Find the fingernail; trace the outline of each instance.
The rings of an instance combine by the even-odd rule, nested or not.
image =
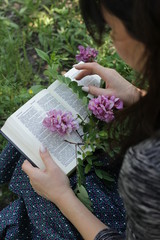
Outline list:
[[[40,151],[41,153],[45,153],[47,150],[47,149],[42,143],[40,146]]]
[[[73,67],[76,67],[77,65],[78,64],[74,64]]]
[[[83,86],[82,89],[84,92],[89,92],[89,87],[85,86]]]

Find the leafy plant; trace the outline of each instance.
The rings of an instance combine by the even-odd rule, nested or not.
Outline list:
[[[103,165],[101,161],[99,161],[99,155],[95,155],[97,150],[104,154],[104,153],[108,152],[108,153],[112,158],[116,156],[120,151],[120,147],[116,144],[112,150],[111,143],[116,140],[114,138],[116,134],[117,141],[122,133],[120,126],[116,129],[117,133],[112,136],[113,130],[115,134],[114,126],[108,124],[108,125],[104,122],[95,117],[92,113],[88,111],[88,115],[86,119],[83,119],[78,115],[79,120],[83,130],[83,135],[80,136],[82,141],[79,143],[70,143],[75,145],[76,154],[77,162],[77,186],[75,192],[80,200],[91,210],[91,202],[85,188],[85,177],[89,172],[94,171],[97,176],[98,177],[108,183],[114,182],[114,178],[108,173],[103,169]],[[62,83],[66,84],[76,94],[78,98],[82,100],[87,109],[87,107],[90,100],[87,93],[82,90],[81,86],[78,86],[77,82],[73,81],[69,78],[58,74],[53,63],[52,56],[51,57],[46,53],[41,50],[36,49],[37,54],[45,61],[47,61],[48,69],[43,73],[45,74],[54,80],[58,80]],[[58,66],[56,64],[56,69]]]

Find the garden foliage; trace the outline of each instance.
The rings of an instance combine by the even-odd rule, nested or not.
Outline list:
[[[103,46],[97,47],[89,35],[86,29],[80,14],[77,0],[13,0],[0,0],[0,127],[3,125],[5,120],[15,111],[35,94],[52,83],[58,77],[59,81],[64,81],[82,98],[84,102],[88,103],[85,93],[75,85],[68,79],[61,76],[73,66],[76,62],[75,56],[79,53],[78,48],[79,45],[86,47],[90,46],[97,49],[99,53],[97,57],[97,61],[104,66],[113,68],[130,81],[134,80],[134,74],[127,65],[122,62],[113,48],[112,43],[108,36]],[[98,170],[101,165],[90,152],[86,152],[83,157],[86,158],[86,165],[79,164],[79,173],[84,170],[87,175],[94,165],[97,176],[101,178],[111,180],[105,172]],[[109,147],[107,143],[108,135],[104,128],[97,133],[99,137],[92,135],[100,149],[109,151]],[[84,133],[86,130],[85,140],[86,144],[90,144],[88,137],[88,131],[93,134],[92,130],[95,125],[93,116],[88,124],[84,126]],[[7,141],[0,135],[0,151],[2,150]],[[82,185],[80,190],[87,199],[87,193]],[[117,132],[117,138],[120,136]],[[79,182],[84,180],[80,178]],[[100,145],[103,140],[104,144]],[[78,189],[76,194],[79,195]],[[91,143],[91,148],[94,148]]]

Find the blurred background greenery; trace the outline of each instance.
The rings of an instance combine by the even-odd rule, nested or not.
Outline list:
[[[79,11],[78,0],[5,0],[0,0],[0,127],[2,127],[6,119],[23,104],[35,94],[42,89],[50,84],[51,80],[44,75],[43,73],[47,66],[45,62],[36,54],[35,47],[49,54],[52,58],[52,62],[58,65],[58,70],[59,74],[63,74],[72,67],[72,65],[76,63],[75,56],[77,54],[79,45],[87,46],[91,46],[97,49],[99,52],[97,61],[104,66],[114,68],[121,74],[131,82],[134,78],[134,74],[130,68],[126,65],[123,62],[118,56],[109,37],[106,40],[103,46],[97,47],[87,32]],[[6,184],[0,187],[0,210],[17,197],[8,190],[8,185]],[[0,153],[7,142],[0,134]]]

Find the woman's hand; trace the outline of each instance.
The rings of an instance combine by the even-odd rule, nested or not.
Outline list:
[[[70,186],[68,177],[65,174],[53,160],[50,155],[48,151],[44,148],[42,148],[41,152],[40,150],[40,155],[43,161],[45,166],[45,170],[42,170],[32,166],[27,160],[25,160],[22,166],[23,171],[29,176],[30,182],[34,190],[40,195],[49,200],[53,202],[57,205],[61,199],[65,198],[66,194],[71,193],[73,192]]]
[[[40,154],[45,166],[45,170],[41,170],[32,166],[28,161],[24,161],[22,168],[25,173],[29,176],[31,184],[34,190],[40,195],[56,204],[65,217],[75,226],[80,233],[84,239],[90,240],[94,239],[97,234],[102,230],[106,228],[106,226],[86,208],[79,200],[74,193],[70,187],[68,178],[52,159],[48,151],[44,149],[40,150]]]
[[[88,92],[96,96],[101,95],[109,95],[109,96],[113,95],[120,98],[124,103],[125,106],[129,106],[139,100],[141,93],[140,89],[137,88],[125,79],[117,72],[113,69],[103,67],[95,62],[92,63],[87,63],[74,65],[75,69],[82,70],[77,76],[76,79],[79,80],[88,75],[98,74],[105,82],[105,89],[100,88],[93,86],[89,86],[89,90]]]

